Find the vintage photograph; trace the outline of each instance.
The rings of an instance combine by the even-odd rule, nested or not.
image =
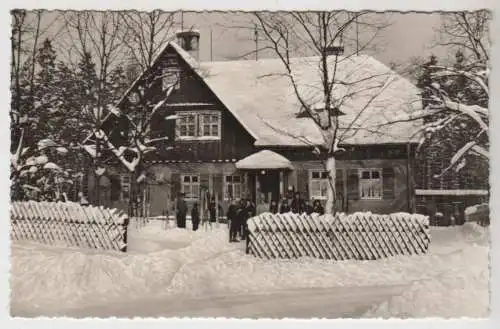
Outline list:
[[[485,318],[490,316],[489,121],[490,25],[493,13],[485,10],[453,12],[292,11],[239,12],[235,11],[57,11],[16,9],[11,11],[10,88],[10,237],[11,241],[10,312],[11,317],[228,318],[329,318]]]

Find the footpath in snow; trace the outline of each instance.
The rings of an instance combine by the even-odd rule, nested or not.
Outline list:
[[[172,228],[164,229],[161,222],[152,222],[142,228],[131,227],[129,252],[125,254],[47,246],[27,243],[14,243],[12,247],[12,297],[11,312],[13,316],[63,315],[80,317],[91,316],[214,316],[247,317],[362,317],[424,317],[431,316],[454,317],[488,317],[489,294],[488,283],[489,278],[488,261],[489,244],[488,231],[472,224],[449,228],[433,228],[431,249],[428,255],[407,257],[400,256],[376,261],[331,261],[312,259],[266,261],[244,254],[244,243],[228,244],[227,228],[222,227],[194,232]]]

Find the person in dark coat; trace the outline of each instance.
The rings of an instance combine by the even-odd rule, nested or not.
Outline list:
[[[309,214],[313,213],[313,208],[310,201],[309,200],[305,200],[304,205],[305,203],[304,207],[304,211],[307,215],[311,215]]]
[[[193,231],[196,231],[198,228],[200,221],[200,215],[198,205],[198,203],[194,203],[191,212],[191,218]]]
[[[324,215],[325,212],[323,206],[321,204],[320,200],[314,200],[313,205],[313,213],[317,213],[321,215]]]
[[[237,213],[236,215],[237,221],[238,233],[241,239],[243,239],[244,235],[244,231],[246,220],[246,215],[247,213],[245,209],[246,203],[244,199],[242,199],[239,204],[237,209]]]
[[[238,207],[234,199],[232,199],[226,215],[230,225],[229,234],[229,241],[232,242],[237,242],[237,240],[238,230],[241,225],[240,226],[237,216],[238,218]]]
[[[256,207],[254,207],[253,203],[248,199],[247,199],[244,204],[244,209],[243,207],[244,213],[244,221],[242,227],[243,225],[243,234],[242,238],[245,240],[248,234],[248,221],[251,217],[255,216],[256,211]]]
[[[278,213],[278,205],[276,201],[274,200],[272,200],[270,204],[269,212],[274,214]]]
[[[294,197],[291,203],[291,210],[293,213],[302,214],[305,210],[305,205],[303,200],[301,199],[299,191],[294,194]]]
[[[291,210],[289,203],[287,198],[283,198],[279,209],[279,213],[283,214],[286,213],[290,212]]]
[[[185,228],[186,226],[186,217],[188,209],[187,204],[184,198],[184,194],[181,194],[177,202],[177,214],[176,212],[177,226],[179,228]]]
[[[209,221],[213,223],[214,222],[216,222],[216,204],[215,199],[216,198],[212,197],[208,206],[209,214]]]

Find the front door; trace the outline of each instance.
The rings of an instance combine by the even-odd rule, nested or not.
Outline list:
[[[279,198],[280,188],[280,178],[279,171],[275,170],[262,170],[256,174],[256,210],[258,214],[269,211],[270,204],[272,200],[277,202]]]

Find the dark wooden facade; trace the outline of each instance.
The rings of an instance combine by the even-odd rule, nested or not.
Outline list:
[[[198,175],[200,191],[205,190],[218,197],[224,209],[229,201],[225,197],[225,175],[239,175],[241,179],[242,196],[264,204],[269,202],[268,195],[275,199],[279,198],[290,189],[300,192],[303,198],[311,199],[311,172],[324,170],[324,159],[319,157],[308,147],[297,147],[277,146],[264,148],[281,154],[292,162],[294,169],[280,172],[266,171],[238,171],[235,166],[235,162],[263,149],[254,145],[255,140],[251,135],[210,89],[200,77],[204,72],[195,72],[172,47],[168,47],[153,68],[153,73],[148,77],[160,77],[163,68],[171,59],[175,59],[180,69],[180,87],[171,93],[167,102],[157,113],[151,124],[152,138],[166,136],[170,139],[157,145],[158,151],[148,155],[149,172],[148,191],[151,217],[172,212],[173,202],[181,190],[181,175]],[[413,186],[411,176],[412,160],[407,145],[345,145],[346,151],[338,156],[336,185],[339,209],[347,212],[366,211],[385,213],[400,211],[412,211],[414,204]],[[205,111],[220,113],[220,138],[183,140],[176,137],[176,120],[164,120],[167,116],[185,112],[198,112]],[[360,199],[359,184],[358,180],[362,168],[380,168],[383,184],[383,194],[379,199],[367,200]],[[110,168],[107,173],[108,177],[107,189],[109,196],[105,197],[103,203],[113,207],[125,208],[126,202],[115,189],[120,189],[117,176],[125,174],[122,168]],[[154,80],[144,96],[155,104],[165,96],[160,79],[148,78]],[[120,105],[123,111],[127,112],[131,106],[126,96]],[[142,79],[131,88],[131,92],[148,82],[147,79]],[[111,118],[105,123],[111,127],[118,124],[119,119]],[[91,179],[89,183],[90,190],[95,183]],[[259,194],[266,194],[263,200]],[[188,203],[200,202],[195,199]]]

